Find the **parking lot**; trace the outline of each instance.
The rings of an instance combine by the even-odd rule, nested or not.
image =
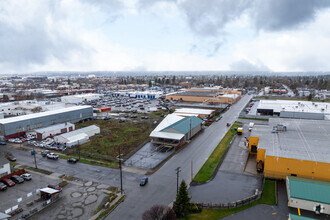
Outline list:
[[[70,181],[68,185],[65,186],[60,194],[61,199],[51,205],[51,211],[37,213],[32,219],[72,219],[84,216],[82,219],[87,219],[94,215],[94,212],[107,195],[102,192],[110,186],[90,181],[82,181],[77,179],[74,181]],[[29,208],[26,204],[40,197],[39,196],[36,191],[41,188],[47,187],[48,184],[56,184],[62,181],[58,178],[58,174],[46,175],[36,173],[32,173],[32,180],[10,187],[6,190],[0,192],[0,198],[7,198],[0,200],[0,211],[3,212],[16,205],[20,208],[24,208],[24,211],[13,216],[11,219],[20,219],[23,214],[28,213]],[[21,200],[19,203],[18,199]]]

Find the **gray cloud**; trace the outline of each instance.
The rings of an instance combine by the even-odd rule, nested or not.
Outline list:
[[[234,71],[270,71],[270,69],[262,63],[254,64],[253,64],[248,61],[243,59],[244,60],[241,60],[234,62],[230,65],[230,69]]]
[[[262,29],[267,30],[274,31],[292,28],[303,23],[308,22],[313,20],[318,10],[329,7],[330,5],[330,1],[326,0],[276,0],[272,1],[268,0],[257,0],[254,4],[250,12],[252,18],[257,29]]]
[[[1,16],[13,19],[11,20],[6,20],[4,19],[0,21],[0,65],[13,69],[22,69],[34,64],[39,64],[41,65],[47,63],[49,59],[54,57],[64,62],[70,53],[74,51],[83,53],[85,49],[78,43],[74,37],[68,36],[63,32],[61,30],[61,26],[57,25],[50,27],[46,20],[46,16],[53,16],[53,14],[56,10],[57,4],[49,3],[51,4],[45,4],[37,8],[39,11],[25,20],[16,19],[9,14],[13,12],[8,10],[5,6],[1,4]]]
[[[212,37],[222,35],[227,24],[237,19],[245,13],[249,15],[253,24],[257,30],[261,30],[274,31],[292,28],[306,22],[312,21],[318,11],[324,8],[330,7],[330,0],[234,0],[208,0],[206,3],[205,0],[188,0],[184,1],[172,0],[140,0],[138,4],[141,8],[147,8],[159,2],[171,2],[177,5],[178,8],[181,9],[186,16],[187,21],[191,29],[197,34],[201,36]]]

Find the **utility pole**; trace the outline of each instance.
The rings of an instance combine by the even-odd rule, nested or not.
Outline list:
[[[120,146],[119,148],[119,155],[116,157],[119,162],[120,176],[120,191],[122,195],[123,191],[122,178],[122,166],[121,164],[123,159],[122,158],[123,154],[120,153]]]
[[[179,174],[181,171],[181,167],[178,167],[174,170],[176,170],[177,178],[177,193],[178,195],[179,185]]]
[[[33,146],[33,151],[34,153],[33,154],[34,158],[35,168],[38,169],[36,159],[36,152]]]
[[[191,182],[193,179],[193,160],[191,160]]]
[[[80,160],[81,153],[80,152],[80,144],[78,139],[78,146],[79,160]]]

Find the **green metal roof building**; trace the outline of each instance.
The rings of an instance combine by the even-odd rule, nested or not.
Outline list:
[[[316,211],[320,208],[320,213],[330,214],[330,182],[318,180],[304,178],[298,177],[288,176],[286,182],[289,205],[291,207],[299,208],[312,211]]]

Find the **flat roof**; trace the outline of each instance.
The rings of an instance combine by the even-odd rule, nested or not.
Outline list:
[[[178,113],[191,114],[204,114],[208,115],[211,114],[213,114],[211,113],[215,111],[211,109],[206,109],[190,108],[179,108],[181,109],[176,109],[174,113]]]
[[[4,124],[11,123],[19,121],[33,119],[46,116],[58,114],[72,111],[85,109],[92,108],[92,106],[89,106],[86,105],[82,106],[76,106],[59,109],[43,112],[26,115],[13,117],[4,119],[0,119],[0,124]]]
[[[330,163],[330,148],[329,150],[330,137],[329,133],[330,129],[330,121],[324,120],[318,120],[292,119],[282,118],[269,118],[269,125],[257,125],[255,124],[250,136],[259,137],[259,141],[258,148],[266,149],[266,155],[272,156],[305,160],[320,162]],[[273,127],[278,124],[282,124],[287,127],[287,131],[280,131],[277,133],[272,133]]]
[[[258,104],[257,110],[258,109],[273,109],[274,112],[279,112],[283,111],[290,112],[302,112],[317,113],[321,113],[330,114],[330,103],[320,102],[303,101],[287,100],[260,100]]]
[[[166,95],[179,96],[189,96],[206,97],[213,97],[219,92],[205,91],[182,91],[184,92],[180,92],[169,94]]]
[[[289,193],[290,197],[305,200],[312,201],[318,203],[330,204],[330,182],[318,180],[309,179],[298,177],[294,177],[288,176],[287,178],[289,186]]]

